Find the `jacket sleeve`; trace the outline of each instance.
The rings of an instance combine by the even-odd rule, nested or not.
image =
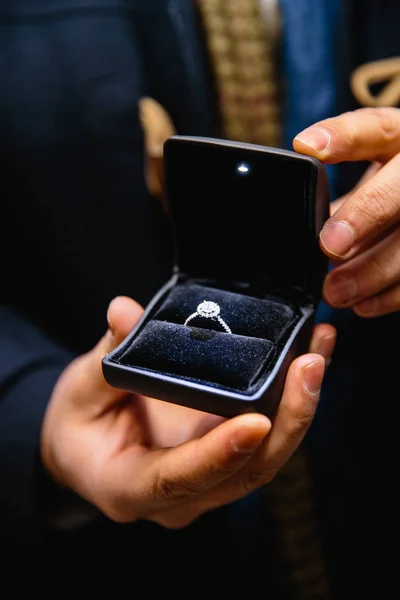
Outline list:
[[[93,509],[72,494],[60,490],[47,476],[41,463],[39,449],[41,425],[46,408],[54,386],[60,374],[74,357],[71,353],[56,344],[40,331],[40,329],[16,311],[8,307],[0,306],[0,511],[10,515],[11,519],[44,519],[48,525],[65,528],[71,527],[92,517]]]

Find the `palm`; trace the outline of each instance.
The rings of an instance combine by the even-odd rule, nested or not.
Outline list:
[[[181,406],[147,397],[130,394],[119,403],[111,407],[109,411],[94,423],[98,443],[109,457],[113,457],[129,449],[133,450],[135,446],[142,449],[151,449],[173,447],[197,437],[201,436],[212,429],[224,419],[221,417]]]

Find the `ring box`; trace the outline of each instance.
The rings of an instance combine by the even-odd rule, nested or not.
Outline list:
[[[328,262],[318,243],[319,232],[329,215],[329,189],[325,167],[316,159],[290,151],[218,139],[175,135],[167,139],[164,146],[165,193],[169,207],[175,244],[175,264],[171,277],[148,304],[142,317],[126,339],[102,361],[103,372],[108,384],[121,389],[226,417],[248,412],[259,412],[272,417],[280,401],[288,368],[296,356],[307,353]],[[204,316],[204,311],[197,307],[204,302],[208,303],[208,312],[219,312],[219,318]]]

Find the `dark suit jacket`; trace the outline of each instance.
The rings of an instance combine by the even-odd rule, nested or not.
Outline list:
[[[173,258],[169,229],[156,201],[147,192],[143,170],[143,135],[137,111],[138,100],[145,95],[153,96],[168,110],[179,133],[218,136],[219,130],[212,81],[193,3],[183,0],[0,0],[0,168],[1,172],[0,403],[0,522],[3,526],[2,547],[12,566],[32,564],[36,573],[49,565],[66,574],[103,576],[118,573],[130,583],[130,566],[141,560],[140,568],[132,566],[132,590],[146,566],[153,566],[158,574],[146,584],[174,585],[184,572],[198,580],[197,567],[202,571],[201,582],[209,589],[211,573],[228,596],[229,583],[242,573],[265,585],[271,596],[280,583],[273,543],[241,555],[240,564],[235,566],[235,543],[229,509],[214,512],[183,532],[168,532],[148,524],[121,527],[101,520],[77,532],[56,533],[42,525],[43,491],[47,484],[38,464],[38,441],[43,413],[56,378],[72,357],[92,347],[105,330],[107,305],[115,295],[126,294],[145,304],[169,275]],[[391,403],[397,399],[397,365],[386,349],[399,324],[398,314],[365,323],[345,310],[327,315],[339,328],[339,344],[326,381],[317,417],[308,437],[328,563],[336,598],[362,597],[364,591],[380,589],[385,563],[383,498],[390,493],[382,483],[386,466],[392,460],[381,432],[390,425]],[[339,112],[357,107],[349,86],[349,75],[359,64],[400,54],[400,5],[397,0],[345,0],[338,39]],[[357,180],[365,165],[354,164],[341,167],[338,193],[345,191]]]

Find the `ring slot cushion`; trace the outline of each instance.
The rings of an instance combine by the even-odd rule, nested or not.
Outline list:
[[[166,196],[169,203],[176,251],[175,265],[171,277],[148,304],[142,318],[122,344],[103,359],[103,375],[111,385],[122,389],[227,417],[256,410],[272,417],[280,400],[288,368],[295,357],[307,351],[328,263],[318,245],[318,235],[329,210],[328,180],[323,165],[314,159],[288,151],[209,138],[174,136],[165,143],[164,154]],[[197,315],[185,326],[185,322],[203,300],[215,302],[220,308],[220,316],[232,331],[228,334],[217,321]],[[246,166],[247,179],[242,173]]]

